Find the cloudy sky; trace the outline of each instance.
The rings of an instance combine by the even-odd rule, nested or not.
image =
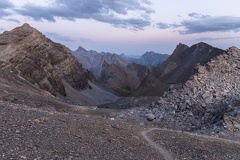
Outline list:
[[[233,0],[229,1],[223,0],[186,0],[182,1],[176,0],[84,0],[0,0],[0,32],[12,29],[25,23],[28,23],[54,41],[61,43],[75,51],[79,45],[89,50],[93,50],[118,53],[119,54],[123,53],[132,55],[137,54],[142,54],[148,51],[171,54],[178,43],[182,43],[190,45],[203,41],[219,48],[226,49],[231,46],[236,46],[240,48],[240,13],[239,8],[240,4],[240,0]]]

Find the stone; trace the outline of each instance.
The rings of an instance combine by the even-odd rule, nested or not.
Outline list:
[[[147,114],[145,115],[147,118],[147,120],[152,121],[156,118],[156,116],[152,114]]]

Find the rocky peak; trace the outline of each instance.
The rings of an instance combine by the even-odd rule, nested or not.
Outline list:
[[[205,43],[201,42],[190,47],[187,46],[182,44],[179,44],[176,48],[171,56],[160,66],[159,71],[159,76],[164,82],[171,83],[184,83],[194,72],[194,67],[198,62],[202,65],[207,63],[208,62],[213,58],[223,53],[224,51],[220,49],[216,48],[213,47]]]
[[[15,28],[12,31],[6,32],[0,35],[0,56],[5,65],[1,67],[8,68],[12,70],[17,74],[23,77],[30,82],[38,86],[42,89],[46,90],[53,94],[61,93],[60,94],[65,96],[65,89],[62,81],[66,81],[68,83],[74,88],[79,90],[84,88],[88,86],[88,78],[92,76],[85,70],[82,67],[72,55],[70,50],[62,45],[54,42],[47,38],[40,32],[29,25],[25,24],[20,27]]]
[[[87,50],[81,46],[80,45],[76,51],[77,52],[87,52]]]
[[[179,43],[176,47],[173,53],[173,55],[176,55],[180,54],[185,50],[189,48],[189,46],[185,45],[186,44]]]

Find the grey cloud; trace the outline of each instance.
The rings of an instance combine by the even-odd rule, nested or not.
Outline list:
[[[222,16],[216,17],[212,17],[208,15],[203,15],[196,13],[190,13],[189,16],[195,19],[181,21],[180,24],[172,24],[162,23],[158,23],[158,28],[163,29],[171,28],[181,34],[192,34],[196,33],[213,32],[227,32],[231,31],[238,32],[240,31],[240,17]]]
[[[160,23],[162,22],[158,23],[157,22],[157,27],[161,29],[166,29],[171,27],[170,24],[164,23]]]
[[[180,24],[185,28],[181,33],[182,34],[190,34],[194,33],[213,32],[225,32],[232,31],[239,32],[240,26],[240,17],[236,17],[225,16],[221,17],[210,17],[202,19],[192,20],[184,21]]]
[[[201,37],[203,38],[198,38],[195,40],[200,41],[209,41],[222,40],[236,39],[240,39],[240,37],[221,37],[217,38],[207,37]]]
[[[0,7],[1,9],[5,9],[13,7],[13,4],[11,3],[7,0],[1,0],[0,3]]]
[[[13,7],[13,4],[11,3],[7,0],[1,0],[0,3],[0,16],[1,18],[7,16],[11,15],[11,13],[5,10]]]
[[[207,15],[203,15],[198,13],[193,12],[193,13],[188,14],[188,16],[193,18],[200,19],[208,18],[211,16]]]
[[[55,21],[56,17],[65,19],[73,21],[77,19],[93,19],[97,21],[108,23],[112,24],[114,26],[126,28],[134,28],[138,30],[143,29],[151,24],[150,21],[149,14],[155,12],[150,8],[143,4],[151,5],[150,0],[90,0],[70,0],[72,1],[66,0],[56,0],[51,6],[45,7],[41,6],[37,6],[33,4],[28,4],[24,5],[21,9],[15,10],[22,15],[31,17],[35,20],[39,21],[44,19],[50,21]],[[133,12],[137,13],[138,17],[137,18],[129,16],[129,11],[133,11]],[[119,18],[124,16],[130,18]]]
[[[80,41],[84,43],[86,43],[92,41],[92,40],[85,38],[79,38]]]
[[[75,42],[76,40],[73,39],[67,36],[62,36],[56,33],[46,32],[48,33],[45,33],[47,36],[53,39],[55,39],[61,41]]]
[[[20,21],[14,18],[8,18],[6,19],[3,20],[14,22],[19,23],[22,23]]]

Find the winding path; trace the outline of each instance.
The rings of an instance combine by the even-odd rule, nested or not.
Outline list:
[[[174,160],[174,159],[170,153],[165,149],[159,145],[157,144],[149,138],[147,134],[150,132],[154,131],[155,130],[161,130],[158,128],[149,128],[149,129],[142,131],[141,130],[141,134],[143,137],[148,143],[162,154],[165,160]]]

